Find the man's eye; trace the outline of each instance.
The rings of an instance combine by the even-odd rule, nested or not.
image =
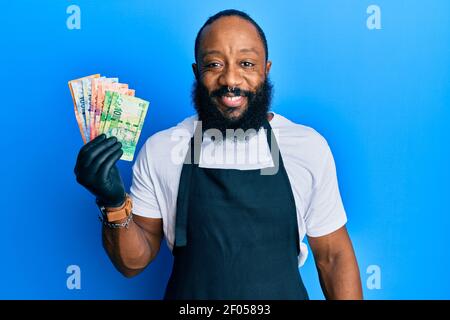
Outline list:
[[[206,68],[215,68],[220,67],[220,64],[216,62],[212,63],[206,64]]]
[[[240,64],[244,67],[249,68],[254,66],[256,65],[252,63],[247,61],[244,61]]]

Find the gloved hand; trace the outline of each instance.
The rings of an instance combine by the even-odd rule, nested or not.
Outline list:
[[[119,172],[115,164],[124,152],[121,150],[122,145],[114,136],[106,139],[106,135],[102,134],[97,137],[85,145],[80,149],[74,171],[78,182],[96,196],[100,203],[106,207],[119,207],[125,201],[125,189]]]

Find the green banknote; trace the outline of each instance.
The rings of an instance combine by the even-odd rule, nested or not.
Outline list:
[[[134,96],[136,90],[128,89],[128,84],[118,83],[113,83],[109,84],[105,84],[106,88],[110,88],[105,91],[105,95],[101,113],[100,126],[100,132],[103,132],[107,130],[107,126],[112,112],[110,108],[113,98],[114,100],[113,92]]]
[[[108,115],[105,121],[105,126],[103,131],[107,137],[114,136],[122,143],[122,148],[124,152],[121,158],[123,160],[132,161],[133,159],[136,147],[142,128],[149,104],[149,102],[129,95],[113,92],[111,98]]]
[[[113,92],[111,91],[106,91],[105,94],[103,106],[103,109],[101,113],[100,126],[100,132],[105,132],[105,129],[106,121],[108,117],[109,110],[111,103],[113,95]]]

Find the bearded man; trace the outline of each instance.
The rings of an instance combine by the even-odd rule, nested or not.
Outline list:
[[[346,227],[347,218],[340,196],[333,157],[326,140],[313,129],[293,122],[270,110],[272,87],[269,77],[272,62],[268,60],[268,45],[263,31],[257,23],[245,13],[235,10],[224,10],[209,18],[199,31],[195,43],[193,102],[197,113],[175,126],[152,135],[140,151],[133,168],[133,179],[129,195],[125,190],[116,163],[122,154],[121,145],[115,137],[101,135],[81,148],[75,168],[77,181],[94,194],[104,216],[103,236],[104,246],[113,263],[124,276],[131,277],[143,271],[157,256],[164,235],[173,254],[173,269],[165,291],[164,299],[309,299],[299,271],[309,253],[303,241],[306,236],[313,252],[323,292],[327,299],[361,299],[362,293],[357,262]]]

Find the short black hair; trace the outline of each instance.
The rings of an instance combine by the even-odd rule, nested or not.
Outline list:
[[[209,17],[208,19],[200,29],[197,34],[195,42],[195,60],[197,63],[197,55],[200,43],[200,37],[202,32],[205,27],[211,24],[217,20],[222,17],[235,16],[239,17],[249,22],[256,28],[259,35],[263,43],[265,51],[266,63],[268,59],[268,47],[266,37],[263,31],[259,25],[245,12],[234,9],[228,9],[219,12],[214,15]]]

